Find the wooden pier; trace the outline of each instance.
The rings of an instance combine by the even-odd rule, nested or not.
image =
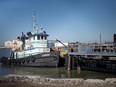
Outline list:
[[[91,53],[82,53],[74,52],[70,52],[68,53],[70,57],[71,55],[84,56],[105,56],[112,57],[116,57],[116,52],[112,53],[108,53],[102,52],[103,53],[100,52],[96,53],[98,52],[93,53],[95,52]]]
[[[68,54],[68,58],[66,58],[66,67],[68,70],[79,69],[79,70],[81,69],[85,69],[98,71],[102,71],[107,72],[116,73],[116,53],[102,53],[104,52],[100,53],[102,52],[98,53],[93,53],[95,52],[91,53],[83,53],[73,52],[69,52]]]

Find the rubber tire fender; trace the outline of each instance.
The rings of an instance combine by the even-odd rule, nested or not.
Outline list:
[[[25,59],[23,57],[22,59],[22,63],[24,64],[25,63]]]
[[[35,59],[32,55],[31,60],[33,62],[35,62]]]
[[[20,66],[21,63],[21,59],[18,59],[18,63]]]
[[[30,58],[26,58],[26,62],[29,63],[30,62]]]

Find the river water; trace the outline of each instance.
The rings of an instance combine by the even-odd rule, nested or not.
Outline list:
[[[47,67],[48,68],[42,67],[44,68],[36,67],[27,67],[13,66],[15,67],[9,66],[5,66],[1,64],[0,65],[0,76],[3,76],[11,74],[24,75],[38,75],[46,77],[55,78],[78,78],[89,79],[87,78],[94,79],[99,79],[112,78],[116,78],[116,74],[112,74],[100,72],[91,71],[83,70],[79,71],[77,70],[73,70],[69,71],[65,69],[67,68],[63,67],[59,68],[55,68]],[[3,50],[0,50],[0,55],[1,55],[0,57],[4,55],[4,56],[8,56],[10,51],[7,49]]]
[[[116,78],[116,74],[112,74],[106,73],[98,72],[83,70],[79,71],[77,70],[73,70],[69,71],[64,68],[66,67],[58,68],[47,68],[31,67],[22,67],[14,66],[16,67],[6,66],[2,66],[1,64],[0,69],[0,76],[3,76],[11,74],[24,75],[38,75],[46,77],[57,78],[80,78],[89,79],[87,78],[95,79],[99,79],[112,78]]]

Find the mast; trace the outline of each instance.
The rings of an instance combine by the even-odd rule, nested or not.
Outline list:
[[[36,33],[37,29],[36,28],[36,14],[34,10],[33,15],[33,33]]]
[[[101,32],[100,35],[100,52],[102,52],[102,43]]]
[[[25,36],[23,32],[22,33],[22,37],[21,38],[23,43],[22,46],[22,50],[24,50],[25,44]]]

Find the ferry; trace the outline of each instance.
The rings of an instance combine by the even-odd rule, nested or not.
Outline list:
[[[36,22],[36,17],[35,12],[34,10],[33,19],[33,32],[27,32],[27,35],[25,35],[22,31],[22,35],[21,37],[17,37],[17,38],[18,39],[13,41],[13,45],[12,50],[9,57],[5,57],[1,59],[2,64],[9,65],[14,65],[19,66],[17,65],[24,66],[42,66],[42,67],[46,66],[51,67],[55,67],[64,66],[65,58],[62,58],[64,57],[59,55],[62,54],[61,55],[63,54],[64,55],[68,53],[66,51],[65,54],[62,53],[57,49],[59,48],[53,48],[55,49],[48,47],[48,42],[47,37],[50,36],[46,33],[47,32],[42,29],[44,28],[39,28]]]

